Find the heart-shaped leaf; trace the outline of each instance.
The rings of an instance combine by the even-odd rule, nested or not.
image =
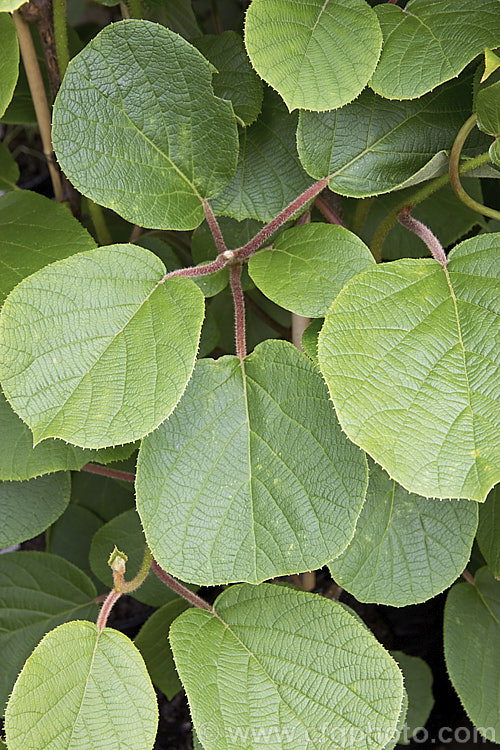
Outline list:
[[[450,149],[460,127],[470,114],[471,104],[471,78],[467,77],[449,83],[424,97],[412,102],[388,101],[367,90],[354,102],[338,110],[323,113],[301,112],[297,134],[299,158],[308,173],[317,180],[331,175],[330,187],[342,195],[357,197],[382,194],[399,187],[425,167],[439,151]]]
[[[197,350],[204,309],[204,296],[191,280],[182,278],[164,279],[165,268],[160,259],[145,249],[131,245],[114,245],[80,254],[45,267],[19,284],[4,303],[0,324],[0,352],[2,385],[6,396],[14,409],[29,426],[37,443],[48,437],[58,437],[81,447],[98,448],[134,441],[157,427],[175,407],[191,374]]]
[[[292,750],[308,748],[359,750],[382,749],[393,736],[403,700],[403,680],[397,665],[364,625],[348,614],[341,604],[315,595],[276,585],[263,584],[259,586],[239,585],[231,587],[220,595],[215,605],[216,616],[202,609],[188,609],[172,624],[170,636],[175,662],[189,699],[195,729],[205,750],[255,750],[262,747]]]
[[[95,201],[112,209],[129,221],[144,227],[184,230],[196,228],[204,218],[203,200],[216,194],[228,183],[235,171],[237,156],[237,127],[231,103],[215,97],[210,80],[216,69],[189,43],[165,27],[147,21],[127,20],[106,26],[70,63],[55,103],[52,134],[55,152],[62,168],[78,190]]]
[[[365,450],[408,490],[425,496],[466,498],[483,501],[493,485],[500,480],[500,453],[498,442],[500,415],[497,368],[500,363],[500,348],[496,342],[500,296],[498,292],[500,234],[489,234],[465,241],[452,250],[446,269],[433,259],[423,260],[404,259],[369,269],[348,282],[331,307],[319,337],[319,362],[342,426],[350,439]]]
[[[86,750],[90,748],[109,750],[125,747],[131,750],[152,750],[157,729],[158,713],[155,693],[141,655],[127,637],[118,631],[108,628],[99,633],[94,623],[81,621],[65,623],[46,635],[29,658],[17,680],[7,707],[5,723],[7,741],[10,750],[24,750],[34,747],[56,750]],[[36,704],[32,699],[36,692]]]
[[[364,243],[355,235],[343,227],[318,223],[293,227],[281,234],[270,249],[264,249],[249,259],[249,273],[258,288],[268,297],[282,307],[302,316],[317,317],[324,315],[339,292],[351,277],[371,266],[374,262],[373,257]]]
[[[473,58],[482,53],[485,47],[497,47],[500,43],[500,17],[497,0],[455,0],[452,7],[447,0],[409,0],[404,8],[387,3],[378,6],[375,10],[382,29],[384,40],[381,57],[370,84],[377,93],[388,99],[412,99],[420,97],[442,83],[458,75]]]
[[[468,563],[478,523],[478,504],[465,500],[440,501],[408,493],[398,485],[379,467],[372,466],[366,500],[357,523],[355,535],[346,550],[328,565],[334,580],[360,601],[381,603],[393,606],[405,606],[425,601],[443,591],[459,576]]]
[[[340,553],[350,541],[365,496],[367,471],[364,455],[345,439],[338,425],[321,377],[306,357],[288,342],[267,340],[242,362],[232,356],[198,362],[184,397],[170,419],[143,441],[139,455],[136,485],[137,502],[147,540],[154,557],[164,569],[186,581],[208,585],[244,580],[254,583],[276,576],[315,569]]]
[[[245,27],[245,41],[248,53],[257,72],[282,96],[290,111],[295,109],[328,110],[340,107],[355,98],[367,84],[375,69],[381,51],[382,37],[376,15],[365,0],[303,0],[299,3],[282,0],[253,0],[247,12]]]
[[[12,98],[18,78],[19,70],[19,50],[16,30],[11,16],[7,13],[0,12],[0,70],[2,71],[0,78],[0,118],[3,116]],[[2,10],[2,6],[6,0],[0,0],[0,11]]]

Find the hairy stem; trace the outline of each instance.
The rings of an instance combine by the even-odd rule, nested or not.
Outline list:
[[[235,255],[233,251],[225,251],[225,253],[221,253],[216,260],[199,266],[193,266],[175,270],[166,274],[161,281],[161,283],[170,278],[177,277],[191,277],[208,275],[223,268],[227,264],[229,259],[233,259]],[[224,257],[228,254],[230,254],[228,257]]]
[[[437,238],[429,228],[420,221],[410,215],[409,208],[405,208],[399,213],[398,218],[399,222],[406,228],[420,238],[426,244],[434,259],[438,261],[443,267],[446,267],[448,260],[441,244]]]
[[[60,174],[56,166],[52,148],[51,135],[51,117],[44,86],[33,41],[29,27],[18,11],[14,11],[13,17],[17,32],[21,54],[26,73],[41,136],[43,150],[47,163],[56,201],[60,202],[64,199]]]
[[[359,199],[356,201],[351,223],[350,229],[353,233],[359,236],[360,235],[368,215],[371,206],[373,202],[373,196],[368,198]]]
[[[459,131],[453,145],[450,153],[449,166],[449,175],[452,188],[459,200],[471,209],[483,215],[496,219],[500,219],[500,211],[488,207],[478,202],[466,193],[461,183],[459,166],[461,153],[466,140],[468,136],[475,126],[477,121],[477,117],[474,113],[467,120]]]
[[[388,214],[378,227],[373,236],[371,244],[371,250],[374,257],[377,262],[381,261],[383,244],[389,232],[397,222],[399,212],[407,207],[412,208],[449,183],[450,179],[449,172],[428,182],[411,196],[400,203]],[[491,161],[488,151],[478,156],[468,160],[462,163],[459,170],[460,174],[465,174],[480,166],[490,162]]]
[[[228,249],[225,242],[218,222],[207,200],[203,200],[203,206],[206,219],[211,232],[219,254],[224,252]]]
[[[58,66],[61,79],[64,77],[69,61],[69,51],[67,31],[66,10],[66,0],[53,0],[53,26]]]
[[[332,209],[321,195],[316,197],[314,203],[315,205],[327,221],[329,223],[342,226],[345,226],[341,220]]]
[[[113,589],[107,596],[101,608],[97,621],[97,626],[99,635],[105,627],[111,611],[114,605],[121,595],[121,593]]]
[[[241,284],[241,276],[242,268],[241,263],[236,263],[231,266],[230,275],[230,284],[233,298],[234,306],[235,336],[236,348],[236,353],[241,361],[246,357],[246,334],[245,311],[245,302]]]
[[[80,470],[110,478],[131,482],[135,482],[135,474],[109,468],[108,467],[93,463],[88,463]]]
[[[131,593],[140,587],[150,572],[152,561],[152,553],[146,545],[142,563],[138,572],[131,581],[123,582],[122,593]]]
[[[215,611],[212,606],[198,596],[174,578],[168,573],[163,570],[153,558],[152,563],[152,569],[160,580],[172,590],[180,596],[187,600],[192,605],[210,612],[215,615]]]

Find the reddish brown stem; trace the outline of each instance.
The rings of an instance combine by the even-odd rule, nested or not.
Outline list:
[[[109,615],[114,605],[121,595],[121,593],[113,590],[108,594],[101,608],[97,621],[97,626],[99,635],[106,626]]]
[[[462,574],[463,578],[469,583],[473,585],[475,585],[475,580],[471,573],[466,569],[462,572]]]
[[[341,226],[345,226],[345,225],[328,204],[321,196],[317,196],[314,203],[323,216],[327,221],[329,223]]]
[[[215,261],[198,266],[193,266],[175,270],[165,275],[161,281],[162,282],[170,278],[177,277],[191,277],[208,275],[223,268],[227,264],[228,259],[223,252]],[[231,257],[235,257],[233,251],[224,251],[231,254]]]
[[[192,605],[215,614],[213,607],[200,597],[186,587],[161,568],[153,558],[152,565],[152,569],[160,580],[172,590],[180,596],[187,600]]]
[[[245,313],[245,302],[241,282],[241,275],[242,267],[239,262],[231,266],[230,277],[230,283],[234,304],[236,353],[241,361],[246,357],[246,336]]]
[[[135,475],[136,474],[113,469],[93,463],[88,463],[82,467],[82,471],[104,476],[110,478],[118,479],[130,482],[135,482]]]
[[[409,206],[398,213],[398,220],[401,224],[420,238],[428,247],[434,259],[440,263],[444,267],[446,267],[448,260],[441,244],[437,238],[427,226],[415,218],[411,216]]]
[[[292,202],[279,214],[275,218],[259,231],[255,237],[235,252],[239,259],[246,259],[257,251],[265,241],[271,237],[274,232],[287,221],[304,206],[313,199],[328,185],[329,177],[320,180],[312,185]]]
[[[224,252],[228,249],[225,242],[218,222],[208,202],[204,200],[203,205],[206,219],[216,245],[219,254]]]

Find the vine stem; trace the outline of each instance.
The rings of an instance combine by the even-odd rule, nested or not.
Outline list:
[[[123,581],[121,591],[126,594],[134,591],[140,587],[150,572],[152,561],[152,554],[148,546],[146,546],[142,562],[138,572],[130,581]]]
[[[205,610],[215,615],[217,615],[213,607],[200,597],[186,587],[161,568],[153,557],[152,564],[152,569],[161,581],[177,594],[185,599],[194,606]]]
[[[28,23],[22,17],[18,11],[14,11],[12,15],[16,27],[22,59],[24,65],[41,137],[43,150],[47,163],[56,201],[60,203],[63,199],[63,190],[60,175],[55,163],[51,139],[51,117],[36,53]]]
[[[97,626],[99,635],[105,627],[111,611],[114,605],[121,595],[122,594],[114,589],[113,588],[107,596],[101,608],[97,621]]]
[[[463,578],[469,583],[473,585],[475,585],[475,580],[471,573],[466,569],[462,572],[462,574]]]
[[[459,131],[452,147],[449,160],[449,177],[452,188],[459,200],[474,211],[494,219],[500,219],[500,211],[488,207],[473,199],[464,189],[461,182],[459,166],[461,153],[466,140],[470,133],[477,123],[477,115],[473,113],[466,121]]]
[[[81,470],[90,473],[104,476],[110,478],[118,479],[130,482],[135,482],[135,475],[136,474],[113,469],[93,463],[88,463],[83,466]]]
[[[203,200],[203,206],[206,219],[216,245],[219,254],[228,250],[218,222],[207,200]]]
[[[160,282],[161,283],[170,278],[179,277],[189,277],[202,276],[210,274],[221,269],[227,265],[228,261],[235,258],[235,251],[228,250],[223,253],[221,253],[215,261],[197,266],[192,266],[175,270],[166,274],[165,275]]]
[[[314,203],[328,223],[345,227],[345,224],[341,220],[331,208],[326,201],[321,195],[318,195],[315,200]]]
[[[58,66],[61,79],[64,77],[69,61],[69,51],[67,31],[66,10],[66,0],[52,0],[53,4],[53,26],[56,50]]]
[[[438,239],[426,225],[417,219],[411,216],[409,207],[407,207],[398,214],[398,220],[402,225],[421,239],[426,244],[434,259],[440,263],[445,268],[448,262],[446,255],[442,246]]]
[[[236,263],[231,266],[230,275],[230,283],[234,305],[234,309],[236,353],[239,359],[243,361],[246,356],[246,334],[245,311],[245,302],[241,282],[241,277],[242,267],[241,263]]]

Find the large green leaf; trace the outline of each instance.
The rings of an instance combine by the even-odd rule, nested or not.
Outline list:
[[[500,682],[498,678],[500,671],[500,581],[496,581],[487,568],[482,568],[476,573],[475,584],[461,583],[454,586],[448,596],[444,613],[444,649],[447,668],[452,683],[469,717],[482,735],[494,742],[500,735],[500,715],[498,709],[500,702]]]
[[[304,0],[299,3],[282,0],[253,0],[247,12],[245,28],[245,41],[250,58],[259,75],[280,93],[289,109],[329,110],[340,107],[354,99],[367,84],[376,67],[382,46],[382,36],[376,15],[365,0]]]
[[[482,53],[485,47],[497,47],[500,43],[500,17],[497,0],[456,0],[451,4],[446,0],[409,0],[404,8],[386,3],[375,8],[383,33],[384,41],[381,58],[369,85],[378,93],[387,99],[412,99],[421,96],[442,83],[458,75],[473,58]]]
[[[214,93],[221,98],[231,100],[235,113],[244,125],[250,125],[258,116],[262,107],[263,89],[262,82],[254,72],[246,53],[241,37],[235,31],[227,31],[217,35],[207,35],[191,40],[195,47],[214,65],[218,72],[214,77],[213,82]]]
[[[192,6],[191,0],[150,0],[150,5],[154,6],[159,5],[163,10],[166,22],[166,26],[188,39],[200,35],[200,29],[195,15]]]
[[[4,547],[25,541],[44,531],[63,513],[69,502],[71,485],[69,472],[60,472],[23,482],[0,482],[0,515],[2,522],[0,529],[0,547]]]
[[[479,524],[477,536],[478,545],[483,556],[491,571],[496,578],[500,579],[500,485],[497,485],[489,494],[485,504],[479,509]]]
[[[150,616],[135,639],[135,644],[143,656],[153,683],[164,693],[169,701],[181,690],[182,686],[176,671],[168,638],[169,629],[173,621],[190,606],[185,599],[177,597],[164,605]]]
[[[68,562],[54,555],[31,551],[4,554],[0,556],[0,650],[2,654],[2,668],[0,672],[0,715],[4,710],[4,704],[7,700],[17,676],[27,658],[44,634],[61,623],[71,619],[96,617],[98,609],[93,600],[96,595],[95,587],[85,574]]]
[[[76,253],[93,248],[97,245],[90,235],[66,208],[38,194],[23,190],[10,192],[0,198],[0,304],[13,288],[23,279],[48,264]]]
[[[500,132],[500,81],[490,86],[482,89],[478,92],[476,102],[477,107],[478,127],[485,133],[495,136],[495,140],[491,146],[489,151],[492,161],[496,164],[500,166],[500,146],[499,142]]]
[[[87,575],[93,581],[100,594],[107,590],[92,573],[89,561],[89,552],[93,537],[102,525],[102,519],[91,510],[73,503],[70,503],[66,510],[49,529],[46,536],[46,550],[67,560]]]
[[[108,628],[99,633],[94,623],[84,621],[64,623],[46,635],[29,658],[17,680],[7,707],[5,723],[7,743],[10,750],[38,750],[43,747],[53,750],[115,750],[122,747],[128,750],[152,750],[155,738],[158,718],[156,697],[142,657],[129,639],[118,631]]]
[[[233,356],[198,361],[192,379],[177,409],[161,427],[143,441],[139,455],[136,485],[137,502],[149,546],[161,567],[185,581],[207,585],[244,580],[254,583],[276,576],[314,569],[339,554],[350,541],[365,496],[367,473],[364,455],[345,439],[338,425],[320,376],[306,356],[286,342],[269,340],[259,345],[243,363]]]
[[[313,183],[305,172],[298,158],[296,143],[297,114],[289,114],[277,95],[266,88],[261,115],[254,124],[240,132],[240,147],[237,171],[229,184],[211,203],[213,210],[219,215],[229,216],[239,220],[250,218],[265,222],[269,221],[282,210],[299,194]]]
[[[443,591],[461,574],[469,559],[478,523],[477,503],[465,500],[440,501],[411,494],[397,485],[380,467],[372,466],[366,501],[361,512],[353,539],[345,551],[328,565],[334,580],[360,601],[381,603],[393,606],[406,606],[424,601]]]
[[[438,152],[451,148],[457,132],[470,113],[471,103],[471,79],[467,77],[449,83],[424,97],[412,102],[388,101],[367,90],[354,102],[338,110],[324,113],[301,112],[297,134],[299,156],[307,172],[317,180],[331,175],[330,187],[342,195],[361,197],[388,192],[403,185],[408,179],[420,171]]]
[[[396,664],[368,630],[344,610],[341,604],[315,595],[280,586],[263,584],[257,587],[246,585],[233,586],[220,595],[215,605],[217,616],[203,610],[188,609],[171,625],[170,636],[175,662],[190,703],[194,726],[205,750],[256,750],[260,748],[296,750],[320,749],[371,750],[383,748],[393,735],[403,700],[402,676]]]
[[[432,687],[433,680],[432,673],[427,663],[421,658],[408,655],[400,651],[390,651],[391,655],[397,662],[403,674],[405,686],[408,694],[408,710],[405,721],[403,734],[399,739],[399,744],[408,745],[414,732],[425,725],[432,709],[434,702]]]
[[[237,155],[237,126],[231,104],[214,96],[211,79],[214,68],[199,52],[181,37],[162,26],[146,21],[128,20],[106,26],[69,65],[54,107],[53,144],[61,167],[80,192],[97,202],[112,209],[129,221],[145,227],[185,230],[196,228],[204,218],[202,200],[216,194],[228,183],[235,171]]]
[[[145,249],[131,245],[113,245],[108,247],[82,253],[46,267],[19,284],[5,301],[0,322],[0,348],[2,387],[13,408],[32,430],[35,444],[48,437],[58,437],[81,447],[99,448],[136,440],[157,427],[175,407],[191,374],[197,350],[204,309],[203,295],[191,280],[179,278],[164,280],[165,268],[160,259]]]
[[[19,70],[19,50],[16,30],[11,16],[7,13],[0,13],[0,70],[2,71],[0,77],[0,117],[2,117],[12,98],[18,78]],[[0,0],[0,10],[5,2],[5,0]]]
[[[6,145],[0,142],[0,191],[13,190],[15,187],[20,175],[19,168],[17,164]]]
[[[403,259],[369,269],[348,282],[331,307],[319,337],[319,362],[342,426],[350,439],[365,450],[408,490],[425,496],[466,498],[483,501],[493,485],[500,480],[500,448],[498,444],[499,402],[497,371],[500,348],[494,338],[498,337],[500,234],[489,234],[467,240],[453,249],[446,270],[434,259]]]
[[[75,447],[60,440],[49,439],[33,448],[33,436],[29,428],[14,412],[0,390],[0,480],[20,481],[62,470],[79,470],[87,463],[93,461],[106,464],[114,460],[119,461],[129,456],[134,451],[134,443],[93,451]]]
[[[310,317],[319,317],[325,314],[338,293],[351,277],[374,264],[373,257],[364,243],[356,236],[343,227],[318,223],[293,227],[281,234],[270,249],[264,249],[249,259],[249,272],[257,287],[268,297],[281,306],[299,315]]]

